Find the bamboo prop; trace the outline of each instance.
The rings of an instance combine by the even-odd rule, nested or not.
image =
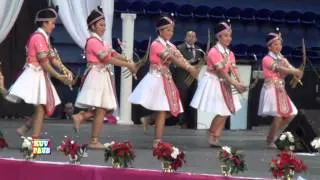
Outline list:
[[[303,73],[304,72],[305,66],[307,61],[306,48],[304,40],[304,38],[302,38],[302,50],[301,48],[302,54],[302,62],[300,66],[299,67],[299,71],[300,69]],[[302,87],[303,85],[303,84],[301,80],[302,77],[298,77],[294,76],[293,77],[290,82],[291,89],[292,88],[296,88],[299,83]]]
[[[254,82],[250,85],[249,89],[251,89],[255,88],[259,81],[259,74],[257,74],[253,81]],[[253,56],[256,63],[258,63],[257,57],[256,54],[251,55]],[[260,65],[257,69],[259,70],[255,71],[258,73],[262,71],[261,70],[260,67],[261,69]]]
[[[59,68],[62,72],[64,76],[65,75],[68,76],[71,71],[64,66],[61,59],[59,54],[56,48],[54,48],[52,49],[54,54],[55,54],[56,61],[58,62]],[[71,82],[72,83],[68,85],[70,90],[72,91],[73,90],[73,86],[76,82],[75,79],[73,79],[72,75],[71,77],[67,77],[70,78]]]
[[[145,55],[141,58],[134,50],[133,52],[133,56],[137,59],[139,60],[136,63],[136,65],[138,70],[145,65],[149,58],[150,51],[151,45],[151,37],[149,37],[148,42],[148,44],[147,49]],[[130,77],[130,73],[131,74],[127,68],[123,73],[125,73],[126,76],[124,77],[126,78]],[[122,52],[124,48],[120,46],[122,50]],[[118,43],[122,41],[118,40]]]

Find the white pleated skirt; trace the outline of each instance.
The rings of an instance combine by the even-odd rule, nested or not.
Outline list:
[[[10,88],[9,90],[9,94],[5,97],[7,100],[15,103],[19,102],[23,100],[25,103],[29,104],[38,105],[42,104],[43,105],[47,104],[47,95],[46,84],[44,74],[44,72],[40,66],[39,67],[29,64],[28,63],[22,73],[15,82]],[[56,90],[51,81],[50,82],[55,102],[55,106],[59,105],[61,102]]]
[[[225,116],[229,116],[233,114],[229,111],[229,110],[225,102],[221,89],[219,79],[216,75],[206,72],[205,72],[203,76],[201,78],[198,83],[198,86],[194,96],[190,104],[192,107],[204,112],[210,112],[218,115]],[[233,95],[233,100],[235,108],[236,112],[237,111],[241,108],[241,104],[238,95],[234,94],[236,95]]]
[[[117,107],[116,95],[115,94],[112,83],[111,78],[106,66],[103,68],[96,66],[92,66],[91,70],[88,73],[80,91],[77,97],[75,105],[76,107],[85,109],[90,108],[103,108],[109,110],[115,110]]]
[[[163,81],[160,72],[148,72],[136,87],[132,93],[129,98],[129,102],[133,104],[138,104],[146,108],[147,109],[155,111],[170,111],[170,109],[166,94],[165,93]],[[180,113],[183,113],[183,108],[180,100],[179,105],[180,103]]]
[[[276,96],[275,87],[271,85],[272,86],[267,86],[264,84],[261,91],[260,96],[258,114],[260,116],[268,116],[281,117],[277,110],[277,105]],[[293,103],[289,97],[289,99],[292,109],[292,113],[289,115],[296,115],[297,113],[297,109],[295,105]]]

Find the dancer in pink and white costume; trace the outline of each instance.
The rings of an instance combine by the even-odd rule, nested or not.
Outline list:
[[[99,142],[99,134],[102,127],[106,112],[111,111],[117,108],[114,84],[112,81],[112,75],[108,65],[113,65],[127,67],[134,75],[137,70],[137,66],[126,58],[115,51],[107,45],[107,43],[101,39],[106,29],[104,15],[101,8],[97,9],[93,10],[88,17],[87,20],[88,27],[91,32],[91,36],[87,40],[85,48],[85,54],[88,62],[87,66],[88,66],[84,76],[80,91],[75,104],[77,107],[86,109],[95,108],[95,118],[93,122],[90,141],[88,147],[94,149],[103,149],[104,145]],[[82,119],[74,119],[74,125],[76,130],[78,130]]]
[[[227,22],[220,22],[215,28],[215,34],[218,41],[214,47],[210,49],[207,59],[207,70],[204,76],[199,80],[198,87],[191,102],[191,106],[201,111],[214,113],[216,115],[212,121],[209,132],[210,133],[208,141],[211,147],[220,147],[220,137],[225,126],[225,123],[228,117],[233,114],[241,108],[241,105],[238,97],[239,93],[245,92],[247,88],[241,81],[235,61],[235,57],[232,51],[228,49],[232,39],[232,34],[231,25]],[[232,91],[232,85],[237,91]]]
[[[263,59],[262,63],[264,78],[264,83],[261,91],[260,98],[258,114],[260,116],[273,116],[274,119],[267,137],[267,147],[272,148],[277,148],[274,144],[274,139],[279,132],[294,118],[297,113],[297,109],[287,94],[285,87],[285,80],[284,78],[288,75],[293,75],[299,78],[302,76],[302,72],[298,69],[294,68],[288,61],[281,53],[282,47],[282,41],[281,34],[278,30],[277,32],[269,33],[266,38],[266,41],[269,52]]]
[[[53,30],[54,30],[57,17],[57,8],[46,8],[37,12],[35,21],[39,27],[30,37],[26,45],[27,57],[26,63],[22,73],[9,90],[8,94],[4,97],[11,102],[18,102],[22,100],[28,104],[33,104],[35,107],[35,112],[32,119],[29,120],[21,127],[17,131],[20,135],[24,135],[29,130],[33,123],[33,137],[38,138],[40,134],[45,116],[51,116],[54,112],[55,108],[60,102],[59,97],[49,77],[53,77],[68,85],[72,83],[72,74],[58,59],[51,46],[49,37]],[[53,67],[53,66],[57,67],[62,73],[57,72]]]
[[[171,112],[171,115],[176,116],[183,111],[178,90],[172,78],[172,75],[170,71],[169,66],[172,62],[181,67],[196,77],[198,73],[198,70],[187,62],[182,55],[170,41],[174,31],[174,22],[168,17],[163,17],[158,20],[156,26],[159,37],[151,43],[149,60],[150,62],[150,70],[137,86],[129,98],[129,101],[134,104],[139,104],[150,110],[156,111],[155,129],[154,148],[162,140],[167,112]]]

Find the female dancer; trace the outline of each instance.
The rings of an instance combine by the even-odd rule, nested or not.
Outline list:
[[[283,57],[281,53],[282,47],[282,41],[281,34],[277,28],[277,32],[269,33],[266,38],[266,41],[269,52],[263,59],[262,63],[264,78],[264,84],[261,91],[260,98],[258,114],[260,116],[273,116],[274,119],[267,137],[267,147],[272,148],[276,148],[274,141],[275,136],[279,132],[294,118],[297,113],[297,109],[290,99],[286,92],[285,87],[285,80],[284,78],[288,75],[292,75],[300,79],[302,72],[291,65],[290,64],[287,59]]]
[[[149,62],[150,60],[150,70],[137,86],[129,98],[129,101],[134,104],[139,104],[148,109],[156,111],[155,119],[155,136],[153,146],[154,148],[161,141],[163,134],[166,116],[168,111],[174,116],[176,116],[183,111],[178,91],[173,81],[169,66],[172,62],[181,67],[196,77],[198,73],[198,70],[187,62],[173,44],[169,41],[173,35],[174,29],[174,22],[168,17],[162,17],[157,22],[156,26],[159,37],[151,43]]]
[[[42,128],[45,115],[50,116],[52,115],[56,106],[60,104],[60,100],[53,84],[51,83],[50,76],[54,77],[67,85],[72,83],[72,74],[56,57],[56,55],[51,46],[49,37],[55,27],[57,16],[57,9],[51,8],[46,8],[37,12],[35,21],[39,27],[30,37],[26,45],[27,57],[27,61],[23,72],[9,90],[6,99],[12,102],[18,102],[22,100],[29,104],[33,104],[35,107],[35,112],[33,116],[33,120],[29,120],[21,127],[16,131],[23,136],[30,128],[33,123],[33,137],[38,139]],[[57,73],[53,66],[57,67],[62,73]]]
[[[88,67],[85,74],[83,83],[75,104],[77,107],[86,109],[95,108],[95,118],[92,126],[91,139],[88,146],[94,149],[100,149],[104,148],[103,144],[99,142],[98,137],[103,124],[104,117],[106,112],[112,110],[116,109],[117,105],[113,83],[111,78],[111,74],[108,65],[113,65],[126,67],[134,74],[136,73],[137,69],[136,65],[132,63],[123,56],[117,53],[108,46],[102,39],[102,37],[105,31],[105,20],[101,7],[92,11],[88,17],[87,22],[91,35],[87,40],[85,48],[85,53],[88,63]],[[76,131],[81,122],[77,117],[74,121]]]
[[[212,121],[209,131],[210,134],[208,140],[211,147],[220,147],[219,139],[225,126],[225,123],[228,117],[233,114],[241,108],[241,104],[237,95],[246,91],[247,88],[242,83],[236,66],[234,54],[228,48],[232,40],[232,32],[231,25],[227,22],[220,22],[215,28],[215,36],[218,41],[215,46],[210,49],[207,59],[207,71],[201,80],[199,80],[198,87],[194,96],[191,102],[191,106],[201,111],[214,113],[216,115]],[[233,86],[238,92],[232,91]]]

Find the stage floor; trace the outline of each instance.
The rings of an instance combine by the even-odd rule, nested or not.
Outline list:
[[[208,148],[207,139],[205,130],[182,130],[175,126],[166,127],[164,140],[172,143],[186,151],[186,157],[187,163],[180,171],[187,172],[213,174],[220,174],[220,165],[217,159],[217,149]],[[273,150],[265,149],[265,137],[268,127],[259,127],[249,131],[225,131],[224,135],[222,138],[222,144],[239,148],[244,152],[248,166],[249,171],[238,175],[242,176],[270,178],[272,177],[269,171],[269,164],[272,158],[276,156],[277,150]],[[152,169],[159,170],[161,166],[160,162],[152,157],[152,152],[153,126],[144,134],[142,127],[137,125],[109,125],[105,124],[100,137],[101,141],[104,142],[130,140],[133,144],[136,154],[136,158],[133,164],[134,168]],[[53,144],[53,153],[49,156],[40,156],[36,160],[47,161],[51,161],[66,162],[67,160],[63,154],[55,150],[65,135],[73,138],[80,143],[86,143],[90,135],[91,123],[86,123],[81,126],[80,134],[78,137],[73,133],[71,120],[46,120],[42,137],[51,139]],[[0,120],[0,130],[4,133],[10,148],[0,151],[1,157],[22,159],[19,150],[20,140],[14,130],[23,122],[16,120]],[[309,180],[320,180],[320,156],[298,156],[303,159],[308,166],[308,173],[300,175]],[[82,164],[102,165],[111,166],[110,162],[104,163],[104,152],[96,150],[89,150],[88,157],[82,160]]]

